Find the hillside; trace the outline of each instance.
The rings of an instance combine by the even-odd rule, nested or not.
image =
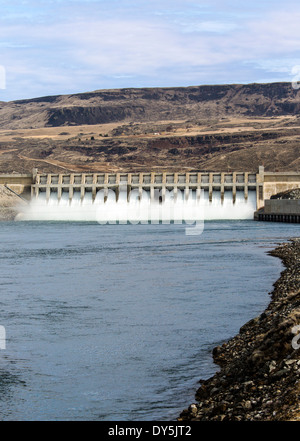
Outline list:
[[[93,171],[187,169],[216,170],[256,170],[260,164],[268,170],[297,170],[300,165],[299,143],[300,139],[300,91],[293,89],[290,83],[201,86],[181,88],[154,88],[105,90],[69,95],[54,96],[0,103],[0,172],[28,172],[35,166],[41,171]]]

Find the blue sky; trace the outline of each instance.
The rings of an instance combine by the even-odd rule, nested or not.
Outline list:
[[[49,95],[73,93],[102,89],[129,87],[182,86],[211,84],[292,81],[300,61],[300,4],[294,1],[255,0],[248,2],[232,0],[70,0],[0,0],[0,100],[5,101]]]

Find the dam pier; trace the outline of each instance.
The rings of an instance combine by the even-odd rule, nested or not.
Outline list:
[[[225,191],[231,191],[233,200],[235,203],[237,191],[242,191],[246,200],[248,197],[248,192],[252,190],[256,191],[256,175],[248,173],[206,173],[200,172],[194,173],[118,173],[114,174],[106,173],[58,175],[41,175],[37,174],[35,183],[31,185],[31,198],[38,197],[42,192],[46,193],[46,199],[49,200],[52,193],[57,194],[58,201],[62,197],[63,193],[67,194],[71,201],[75,192],[80,192],[80,197],[83,200],[88,192],[92,195],[92,200],[95,200],[98,191],[104,190],[105,203],[107,198],[109,189],[115,193],[116,201],[118,201],[120,192],[126,189],[127,195],[127,201],[130,202],[130,195],[133,190],[137,191],[141,198],[144,191],[150,192],[150,199],[154,198],[155,191],[159,192],[162,202],[164,199],[167,191],[174,191],[175,199],[179,191],[183,191],[186,199],[191,191],[196,191],[196,198],[200,198],[201,190],[207,191],[209,201],[211,202],[215,191],[219,191],[222,202],[224,199]]]

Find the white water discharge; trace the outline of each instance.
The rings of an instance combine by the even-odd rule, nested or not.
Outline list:
[[[118,200],[114,191],[110,190],[106,193],[103,189],[97,192],[95,200],[93,201],[91,192],[86,192],[82,199],[80,192],[74,192],[72,199],[69,199],[69,194],[63,192],[59,201],[56,193],[51,193],[49,200],[46,199],[46,193],[40,193],[38,197],[31,200],[27,207],[22,206],[22,209],[16,220],[29,221],[94,221],[105,224],[128,223],[136,224],[141,223],[190,223],[207,220],[233,220],[252,219],[256,208],[256,191],[250,191],[246,200],[243,191],[237,191],[235,203],[231,191],[225,191],[223,202],[220,191],[213,191],[212,200],[209,201],[208,191],[202,191],[199,198],[195,190],[191,190],[187,193],[179,190],[176,198],[173,191],[166,191],[164,197],[151,198],[149,191],[144,191],[140,194],[138,189],[132,191],[127,198],[127,192],[120,192]]]

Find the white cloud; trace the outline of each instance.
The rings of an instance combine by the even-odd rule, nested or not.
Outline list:
[[[5,66],[7,74],[7,88],[4,94],[0,92],[0,100],[33,96],[112,87],[163,85],[186,85],[227,81],[231,78],[233,82],[255,81],[261,77],[274,79],[274,74],[288,79],[292,59],[297,65],[300,43],[300,6],[283,8],[278,2],[262,2],[258,8],[258,1],[251,2],[251,6],[242,8],[241,3],[233,2],[234,7],[225,10],[225,2],[218,1],[210,2],[155,0],[138,3],[134,0],[112,1],[85,1],[68,0],[54,1],[45,0],[38,2],[11,2],[20,5],[16,12],[20,16],[14,20],[5,19],[5,14],[0,18],[0,64]],[[26,4],[37,11],[28,20],[21,17],[26,8]],[[10,12],[6,2],[6,15]]]
[[[191,33],[198,32],[205,32],[221,34],[229,32],[235,30],[239,28],[238,24],[230,22],[214,21],[202,21],[204,22],[199,21],[201,22],[183,23],[181,25],[183,28],[183,32]]]

